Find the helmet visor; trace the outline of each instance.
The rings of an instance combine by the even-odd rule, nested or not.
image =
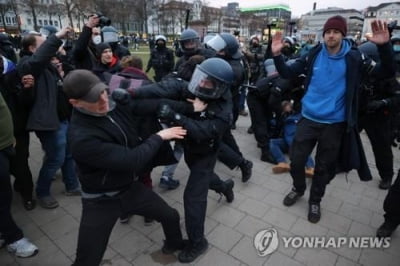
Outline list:
[[[216,35],[206,43],[208,47],[210,47],[217,52],[218,52],[224,49],[227,45],[227,44],[224,40],[224,39],[219,36],[221,35]]]
[[[113,32],[104,32],[102,33],[103,35],[103,42],[111,43],[116,42],[118,42],[118,37],[117,33]]]
[[[228,84],[217,79],[201,70],[201,67],[197,66],[195,70],[188,86],[189,91],[197,97],[201,99],[217,99],[221,97],[221,96],[226,90],[229,86]]]

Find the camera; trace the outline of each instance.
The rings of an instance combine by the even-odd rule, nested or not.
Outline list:
[[[105,16],[101,13],[97,12],[99,13],[95,13],[95,15],[99,18],[99,22],[98,26],[102,28],[102,27],[106,26],[110,26],[111,24],[111,19]]]

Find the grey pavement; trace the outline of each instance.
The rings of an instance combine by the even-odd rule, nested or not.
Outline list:
[[[213,192],[209,192],[205,232],[210,244],[208,251],[196,260],[192,265],[273,265],[289,266],[294,265],[351,266],[360,265],[371,266],[400,265],[400,229],[393,234],[390,248],[382,249],[362,248],[302,248],[286,247],[281,243],[276,251],[269,255],[262,257],[257,255],[253,240],[258,231],[272,227],[278,231],[279,236],[348,236],[374,236],[377,228],[383,221],[382,204],[387,192],[378,188],[379,178],[370,146],[363,133],[362,136],[374,180],[362,183],[354,170],[346,176],[340,173],[328,187],[322,202],[322,220],[317,224],[312,224],[307,221],[307,206],[308,192],[295,206],[285,207],[282,203],[284,196],[291,190],[291,178],[289,174],[273,175],[271,169],[272,165],[259,160],[260,154],[253,136],[246,133],[251,120],[247,117],[240,117],[234,134],[244,156],[254,162],[253,175],[248,183],[242,184],[239,170],[231,170],[217,162],[216,171],[222,179],[233,178],[235,182],[235,201],[230,204]],[[75,257],[81,208],[80,197],[68,197],[63,194],[64,186],[59,175],[52,185],[52,192],[59,202],[61,207],[51,210],[44,209],[38,206],[32,211],[24,211],[19,195],[15,194],[12,209],[15,220],[29,238],[39,247],[40,251],[35,257],[24,259],[16,258],[4,249],[0,249],[0,265],[35,265],[46,266],[71,265]],[[129,223],[124,225],[117,222],[110,238],[108,247],[101,265],[180,265],[175,256],[160,254],[163,237],[162,229],[159,223],[144,227],[143,218],[134,216]],[[181,225],[184,233],[183,193],[188,174],[188,169],[182,160],[175,174],[182,184],[177,190],[169,191],[160,190],[157,185],[162,168],[158,167],[152,173],[154,188],[169,204],[178,210],[181,216]],[[43,155],[38,141],[32,134],[30,166],[36,179]],[[396,174],[400,164],[400,152],[394,148]]]

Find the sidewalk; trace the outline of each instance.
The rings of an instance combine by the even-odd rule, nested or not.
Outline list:
[[[254,163],[253,176],[246,185],[241,182],[240,171],[232,171],[220,163],[217,164],[216,171],[222,179],[233,178],[235,182],[235,201],[230,204],[223,199],[219,202],[219,196],[210,190],[205,228],[210,245],[206,254],[197,259],[193,265],[223,266],[246,265],[280,265],[284,266],[299,265],[346,266],[358,265],[373,266],[400,265],[400,229],[394,233],[390,248],[385,249],[327,248],[312,249],[308,248],[285,248],[281,241],[277,251],[263,257],[257,255],[253,242],[254,236],[261,230],[274,227],[280,236],[374,236],[377,228],[383,221],[383,200],[388,192],[378,189],[379,178],[370,146],[367,140],[365,147],[374,180],[366,183],[359,181],[357,174],[353,171],[348,176],[348,182],[343,174],[338,175],[328,187],[322,202],[322,218],[318,224],[312,224],[307,221],[308,193],[292,207],[285,207],[282,203],[284,196],[291,190],[291,178],[289,174],[273,175],[271,169],[272,165],[259,160],[260,154],[253,136],[246,133],[251,120],[247,117],[240,117],[234,135],[244,155]],[[80,197],[67,197],[63,195],[64,185],[59,175],[52,185],[52,193],[60,203],[60,207],[49,211],[38,206],[32,211],[24,211],[19,195],[15,194],[13,205],[13,214],[17,223],[23,230],[26,236],[39,247],[39,254],[32,258],[20,259],[9,254],[4,248],[0,250],[0,265],[33,265],[48,266],[71,265],[75,256],[81,208]],[[162,228],[158,223],[145,227],[142,217],[133,217],[129,224],[123,225],[117,222],[112,233],[102,265],[180,265],[175,256],[162,255],[160,249],[163,239]],[[183,209],[183,193],[188,174],[188,170],[182,159],[175,176],[180,179],[182,185],[175,191],[161,191],[158,187],[159,178],[162,168],[156,168],[152,175],[155,190],[172,206],[178,210],[181,216],[181,223],[184,232]],[[31,155],[30,162],[33,175],[37,177],[43,154],[38,141],[32,134]],[[394,151],[396,175],[400,164],[400,151],[396,147]]]

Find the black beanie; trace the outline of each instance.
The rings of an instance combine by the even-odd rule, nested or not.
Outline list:
[[[111,49],[111,45],[110,47],[109,43],[101,43],[97,45],[96,46],[96,53],[97,57],[101,57],[101,55],[105,49]]]

